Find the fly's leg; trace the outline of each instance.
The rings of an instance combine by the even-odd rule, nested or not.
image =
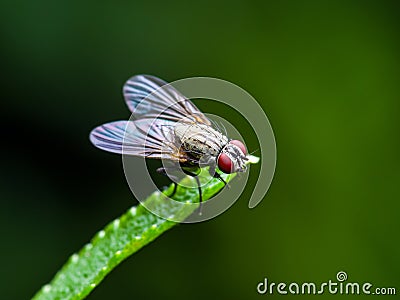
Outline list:
[[[211,176],[220,180],[224,183],[224,185],[228,187],[229,189],[229,184],[227,184],[227,183],[217,171],[216,173],[216,165],[214,164],[210,164],[209,171],[210,176]]]
[[[156,171],[160,174],[167,176],[169,175],[169,177],[174,177],[170,179],[173,179],[172,182],[174,186],[173,191],[168,197],[173,197],[175,194],[177,190],[177,185],[176,181],[178,181],[178,178],[176,176],[172,176],[168,174],[167,175],[167,171],[166,168],[162,167],[160,169],[159,167]]]
[[[181,170],[187,175],[195,178],[196,181],[198,186],[199,198],[199,204],[200,202],[199,209],[199,215],[203,214],[202,213],[202,203],[203,205],[202,195],[201,184],[197,174],[191,172],[183,169]]]
[[[224,186],[227,186],[229,189],[229,185],[216,170],[216,162],[214,157],[210,156],[205,159],[204,167],[205,166],[209,166],[209,175],[213,177],[218,179],[224,183]]]

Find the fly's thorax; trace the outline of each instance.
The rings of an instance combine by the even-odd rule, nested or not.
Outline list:
[[[199,158],[205,155],[215,157],[219,154],[222,148],[228,143],[228,139],[226,136],[214,129],[210,126],[204,124],[194,123],[177,123],[174,128],[175,135],[179,142],[182,149],[191,155]]]

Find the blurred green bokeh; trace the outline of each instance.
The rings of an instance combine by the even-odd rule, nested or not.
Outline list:
[[[247,202],[257,177],[254,167],[245,193],[234,206],[218,218],[199,224],[178,226],[120,266],[90,295],[88,299],[257,299],[256,284],[265,277],[274,282],[321,282],[335,279],[337,271],[344,270],[353,282],[370,282],[377,286],[395,286],[400,293],[399,218],[399,77],[399,6],[397,1],[254,1],[204,2],[72,1],[6,1],[0,4],[2,79],[1,119],[3,142],[1,148],[1,250],[2,264],[0,286],[3,299],[27,299],[52,277],[68,256],[85,244],[95,232],[135,203],[124,177],[120,157],[97,150],[89,143],[88,134],[93,127],[107,121],[129,118],[121,93],[122,84],[130,76],[141,73],[152,74],[169,81],[192,76],[206,76],[222,78],[243,87],[257,99],[269,117],[277,140],[278,158],[276,174],[269,192],[262,203],[254,210],[247,209]],[[195,102],[206,112],[221,114],[241,130],[250,150],[259,146],[246,121],[214,104]],[[308,296],[293,296],[298,300]]]

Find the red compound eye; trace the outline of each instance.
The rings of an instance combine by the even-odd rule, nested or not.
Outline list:
[[[237,140],[232,140],[228,143],[233,144],[239,147],[242,151],[244,155],[247,155],[247,151],[245,146],[241,141]]]
[[[231,160],[225,153],[221,153],[219,157],[218,158],[218,165],[219,169],[223,171],[225,173],[229,174],[233,172],[233,164]]]

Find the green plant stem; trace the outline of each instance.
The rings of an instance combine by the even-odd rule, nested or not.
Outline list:
[[[44,285],[32,299],[38,300],[51,299],[83,299],[121,262],[178,223],[166,220],[155,215],[146,209],[144,205],[140,204],[131,208],[120,217],[109,224],[95,235],[93,239],[77,253],[73,254],[49,284]],[[188,203],[197,203],[199,198],[197,188],[184,188],[179,186],[173,200]],[[219,180],[213,179],[202,187],[204,201],[209,199],[223,188],[224,184]],[[181,209],[168,211],[169,215],[176,217],[183,221],[187,217],[195,210],[197,206],[185,205]],[[145,200],[146,206],[151,207],[155,205],[165,205],[164,195],[157,190]],[[235,174],[222,175],[227,183],[234,178]],[[181,183],[186,186],[192,178],[185,177]],[[169,195],[172,191],[172,184],[164,194]]]

